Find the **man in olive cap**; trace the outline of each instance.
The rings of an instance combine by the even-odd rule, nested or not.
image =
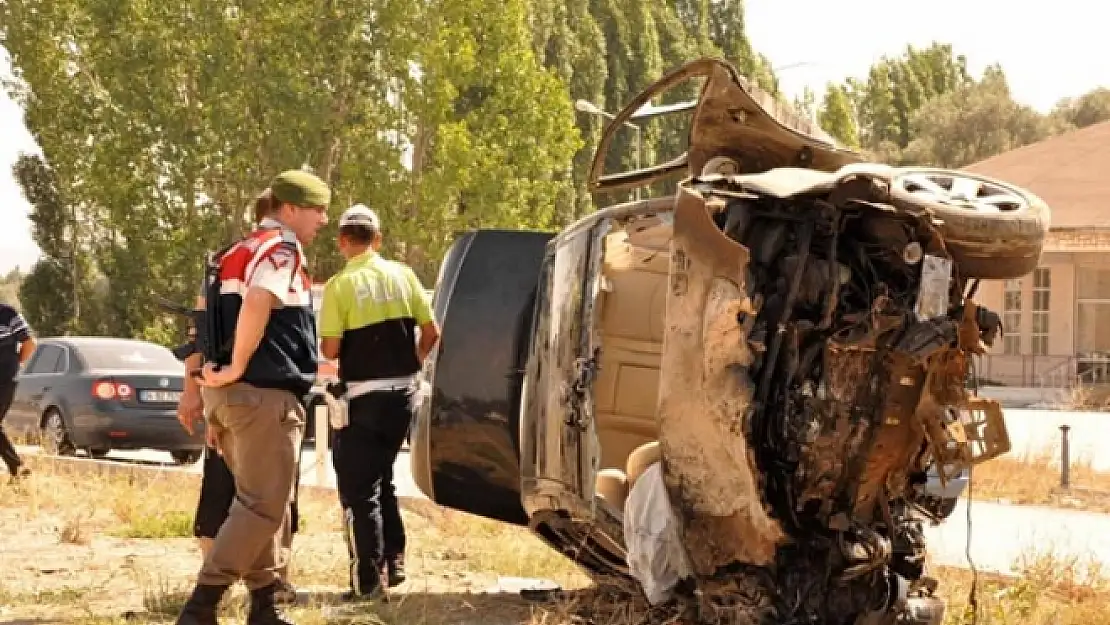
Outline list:
[[[205,281],[205,321],[201,347],[205,363],[198,375],[206,423],[234,478],[236,493],[226,520],[221,524],[202,566],[194,592],[181,611],[177,624],[217,624],[216,607],[231,584],[242,579],[251,591],[248,625],[282,625],[289,623],[278,613],[273,597],[280,588],[279,573],[289,558],[286,549],[297,457],[301,444],[306,416],[300,399],[310,391],[318,370],[317,335],[302,244],[310,243],[327,220],[326,210],[332,195],[327,184],[311,173],[290,169],[272,180],[270,210],[256,230],[222,252],[210,266]]]

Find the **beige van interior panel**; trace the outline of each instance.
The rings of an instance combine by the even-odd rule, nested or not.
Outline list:
[[[630,245],[624,232],[620,231],[607,236],[604,272],[607,280],[601,299],[602,342],[599,373],[594,388],[597,429],[602,451],[601,468],[625,469],[627,456],[636,448],[657,438],[654,414],[657,400],[669,260],[669,251],[666,247],[651,249]]]

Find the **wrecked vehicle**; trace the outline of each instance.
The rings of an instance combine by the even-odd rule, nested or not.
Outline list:
[[[705,59],[680,67],[635,98],[606,128],[590,173],[593,190],[629,189],[679,175],[676,194],[606,207],[557,233],[475,231],[458,238],[442,263],[433,306],[444,336],[423,374],[431,392],[420,407],[412,438],[412,474],[425,495],[443,506],[529,527],[603,582],[635,579],[653,601],[687,605],[701,620],[759,625],[805,623],[837,625],[940,624],[945,609],[926,570],[922,519],[944,517],[923,502],[928,473],[943,483],[1010,449],[1000,405],[969,394],[975,359],[1000,334],[1000,316],[974,303],[978,280],[1023,277],[1037,266],[1050,211],[1039,198],[1013,185],[961,172],[868,163],[750,85],[724,61]],[[703,81],[690,118],[688,150],[673,161],[627,173],[604,174],[602,165],[614,132],[653,99],[691,78]]]

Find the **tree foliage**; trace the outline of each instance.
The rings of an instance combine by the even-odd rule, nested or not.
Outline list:
[[[1013,149],[1045,139],[1064,129],[1055,120],[1013,100],[1004,74],[999,66],[987,69],[982,79],[929,101],[914,115],[912,131],[915,137],[905,151],[904,160],[951,168],[958,168]]]
[[[829,83],[817,115],[819,125],[845,146],[855,149],[859,148],[859,133],[850,97],[845,87]]]
[[[79,247],[81,240],[78,230],[79,224],[72,207],[62,199],[54,173],[39,156],[21,155],[13,167],[14,176],[31,206],[32,234],[44,255],[21,281],[19,295],[22,311],[41,334],[61,334],[79,330],[83,321],[79,302],[88,298],[82,287],[88,283],[87,276],[88,265]]]
[[[913,115],[929,100],[954,90],[970,81],[964,56],[955,55],[950,45],[935,43],[921,50],[909,45],[901,57],[893,58],[885,57],[871,67],[866,80],[848,79],[845,84],[845,92],[851,97],[856,114],[860,146],[874,153],[891,153],[906,147],[911,139]]]
[[[534,45],[545,66],[554,68],[568,85],[571,101],[582,99],[613,115],[648,85],[681,64],[703,56],[717,56],[734,63],[743,74],[769,92],[779,95],[778,85],[769,61],[753,49],[745,32],[743,0],[532,0]],[[604,164],[606,173],[634,169],[637,163],[656,163],[678,156],[685,148],[687,119],[680,116],[639,122],[639,132],[627,127],[617,128]],[[583,141],[569,174],[574,184],[568,208],[569,217],[581,217],[596,205],[629,199],[629,193],[612,193],[593,198],[586,190],[585,179],[606,120],[592,113],[578,112],[577,126]],[[672,103],[695,97],[700,84],[692,83],[673,90],[656,105]],[[670,188],[662,183],[649,192],[662,193]]]
[[[955,53],[950,45],[935,43],[921,50],[910,46],[900,58],[884,57],[873,65],[864,79],[849,78],[841,85],[829,84],[817,115],[822,127],[845,145],[860,148],[868,158],[895,164],[917,163],[948,167],[960,167],[1069,130],[1110,119],[1110,90],[1098,89],[1078,98],[1062,101],[1050,115],[1044,115],[1013,100],[1002,67],[988,67],[980,78],[970,76],[965,58]]]
[[[156,293],[189,302],[199,280],[201,255],[249,229],[250,201],[280,169],[310,167],[332,184],[336,211],[358,201],[377,208],[386,226],[387,253],[411,261],[426,281],[434,277],[438,258],[456,230],[479,225],[549,228],[569,184],[562,179],[579,144],[565,86],[533,56],[525,1],[445,0],[414,4],[405,0],[257,3],[176,0],[165,3],[121,3],[110,0],[10,0],[0,5],[1,42],[11,55],[16,80],[5,86],[23,107],[30,132],[41,147],[56,191],[55,200],[36,202],[32,186],[23,185],[32,205],[44,261],[23,288],[35,307],[36,297],[47,297],[64,275],[77,276],[78,310],[56,312],[74,319],[57,330],[166,339],[179,321],[163,316],[151,304]],[[334,226],[309,250],[315,277],[323,279],[342,264],[334,249]],[[94,299],[102,306],[95,315],[83,313]],[[51,238],[63,237],[67,248],[52,243]]]
[[[724,57],[757,85],[783,100],[771,63],[747,39],[743,0],[368,0],[292,1],[278,4],[171,0],[165,3],[122,3],[111,0],[7,0],[0,4],[0,42],[11,55],[16,79],[4,86],[24,108],[25,120],[44,157],[21,157],[15,174],[33,207],[34,236],[45,257],[22,281],[20,296],[38,326],[56,332],[141,336],[166,341],[180,323],[151,306],[155,293],[188,302],[196,290],[202,255],[250,228],[250,202],[276,172],[288,168],[311,168],[333,185],[334,213],[357,201],[375,207],[386,226],[386,254],[410,262],[427,282],[434,278],[441,256],[458,232],[480,226],[553,230],[604,204],[627,199],[628,192],[591,197],[585,181],[606,117],[574,108],[582,99],[612,115],[668,70],[700,56]],[[1049,117],[1013,102],[999,67],[975,80],[951,46],[936,43],[877,61],[866,76],[828,85],[822,97],[807,90],[796,104],[841,142],[879,160],[959,166],[1068,129],[1110,120],[1110,89],[1063,101]],[[686,116],[640,121],[638,131],[618,127],[604,165],[607,173],[668,160],[685,150]],[[312,272],[321,280],[340,267],[332,223],[309,250]],[[694,98],[700,85],[691,81],[653,105]],[[671,185],[659,184],[648,193],[668,192]]]
[[[21,308],[19,297],[19,292],[24,276],[17,267],[8,273],[7,275],[0,277],[0,302],[16,308],[17,310]]]
[[[1061,122],[1078,128],[1082,128],[1110,120],[1110,88],[1098,88],[1077,98],[1068,98],[1061,101],[1057,106],[1053,113]]]

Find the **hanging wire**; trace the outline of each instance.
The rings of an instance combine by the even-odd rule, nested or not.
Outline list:
[[[968,465],[968,484],[966,510],[967,533],[965,547],[965,556],[972,574],[972,581],[968,595],[968,605],[972,610],[972,617],[970,625],[977,625],[979,615],[978,586],[979,576],[971,554],[971,546],[973,525],[972,514],[974,475],[973,465]],[[977,395],[979,383],[976,362],[974,358],[970,360],[973,383]]]

